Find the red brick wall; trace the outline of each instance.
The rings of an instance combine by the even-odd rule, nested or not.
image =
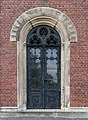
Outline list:
[[[10,42],[9,38],[10,34],[10,31],[13,24],[17,17],[27,10],[34,7],[47,6],[51,7],[56,8],[69,16],[75,25],[77,30],[78,36],[78,42],[76,43],[71,43],[71,106],[74,107],[79,107],[83,106],[88,107],[88,35],[87,37],[88,31],[88,1],[86,0],[0,0],[1,5],[0,8],[1,13],[0,14],[0,106],[17,106],[17,53],[16,42]]]

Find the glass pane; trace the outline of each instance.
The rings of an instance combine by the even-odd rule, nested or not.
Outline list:
[[[35,49],[37,48],[33,48],[31,49],[30,50],[30,57],[32,58],[36,57],[39,58],[40,56],[40,49],[39,48]]]
[[[35,55],[35,49],[33,47],[30,51],[30,56],[32,59]]]
[[[41,85],[40,81],[41,82],[40,80],[41,76],[41,68],[40,55],[40,49],[38,48],[34,48],[30,49],[30,57],[31,57],[30,61],[31,59],[29,68],[30,70],[30,85],[31,83],[30,88],[34,90],[36,89],[39,89]]]
[[[41,86],[41,82],[40,84],[41,80],[40,82],[41,76],[41,71],[40,60],[38,59],[34,59],[30,62],[32,62],[30,72],[30,77],[31,77],[30,81],[31,85],[31,89],[39,89]]]
[[[56,58],[57,56],[57,50],[55,49],[53,49],[53,57]]]
[[[51,57],[56,58],[57,56],[57,50],[55,49],[48,49],[47,52],[47,57],[50,58]]]
[[[38,59],[40,56],[40,49],[38,47],[36,50],[36,55]]]
[[[40,75],[40,69],[39,68],[35,68],[30,70],[30,74],[31,78],[33,78],[37,77],[37,79]]]
[[[47,72],[45,80],[45,88],[48,89],[56,89],[57,87],[57,81],[58,83],[57,78],[57,60],[53,59],[55,60],[52,60],[48,59],[47,62]]]
[[[47,52],[47,57],[50,58],[51,56],[51,49],[48,49]]]
[[[55,60],[47,60],[47,78],[48,80],[52,80],[53,82],[57,82],[57,61]]]

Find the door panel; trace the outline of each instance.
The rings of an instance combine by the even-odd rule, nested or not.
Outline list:
[[[56,109],[60,108],[60,97],[59,99],[60,95],[59,97],[59,91],[54,91],[46,92],[45,90],[45,98],[44,96],[45,100],[45,108],[48,109]]]
[[[28,100],[27,104],[27,108],[30,109],[30,108],[33,109],[42,109],[43,107],[43,101],[42,92],[41,91],[39,92],[35,91],[33,92],[34,91],[28,93],[29,96],[27,96],[27,102]]]

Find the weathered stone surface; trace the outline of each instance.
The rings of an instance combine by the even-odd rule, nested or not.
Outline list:
[[[67,29],[70,41],[77,41],[77,33],[74,25],[68,16],[63,13],[60,11],[56,9],[48,7],[36,7],[38,8],[31,9],[25,12],[18,17],[14,23],[14,26],[13,24],[10,36],[10,41],[16,41],[17,39],[17,37],[19,29],[23,27],[23,26],[26,22],[26,21],[30,20],[28,21],[33,21],[31,20],[37,17],[40,17],[45,16],[46,19],[47,16],[52,18],[60,22],[62,23],[60,24],[63,24],[66,28]],[[16,26],[18,27],[18,31],[14,34],[16,35],[13,37],[14,33],[14,31],[16,31],[16,28],[13,27]],[[75,36],[73,40],[73,37],[71,40],[70,34],[73,36]],[[38,20],[41,24],[41,20],[38,19]],[[46,25],[48,21],[49,20],[46,20]],[[69,30],[69,29],[71,25],[71,30]],[[70,33],[70,31],[72,32],[74,33]]]
[[[59,117],[55,118],[41,118],[37,117],[39,118],[35,118],[23,117],[16,117],[12,118],[1,118],[0,120],[88,120],[88,118],[62,118],[64,117],[61,118],[57,118]]]

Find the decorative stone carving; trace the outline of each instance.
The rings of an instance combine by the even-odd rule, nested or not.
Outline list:
[[[63,29],[65,28],[67,32],[66,31],[67,35],[68,33],[69,41],[77,41],[77,32],[73,23],[69,17],[60,11],[59,10],[48,7],[36,7],[38,8],[34,8],[29,10],[25,12],[17,18],[12,27],[10,35],[10,41],[18,41],[19,35],[19,33],[23,26],[29,21],[31,23],[31,27],[33,24],[34,26],[40,24],[46,24],[57,27],[57,26],[61,26],[62,25],[64,28]],[[61,25],[59,25],[60,22]]]

